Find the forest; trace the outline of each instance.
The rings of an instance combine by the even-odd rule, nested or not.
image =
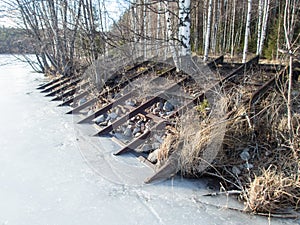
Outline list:
[[[11,28],[1,27],[0,30],[0,54],[31,54],[36,53],[33,51],[32,44],[32,39],[30,38],[26,35],[26,31],[24,29],[16,28]]]
[[[177,1],[153,1],[147,0],[123,1],[122,10],[118,9],[122,15],[112,17],[107,9],[110,1],[99,0],[95,1],[76,0],[71,2],[66,0],[46,1],[36,1],[18,0],[13,2],[7,1],[15,15],[22,23],[28,37],[34,40],[33,48],[39,60],[41,71],[48,71],[51,66],[62,74],[68,72],[63,69],[71,68],[75,61],[83,59],[88,63],[110,49],[128,43],[137,42],[142,43],[148,41],[152,42],[161,41],[170,45],[187,47],[191,51],[207,58],[210,55],[220,55],[224,54],[244,62],[247,55],[259,54],[260,56],[270,60],[279,60],[289,52],[298,55],[300,39],[299,34],[300,29],[299,20],[299,1],[267,0],[254,0],[250,1],[224,0],[185,1],[179,5]],[[188,27],[184,36],[179,33]],[[16,13],[15,5],[19,6]]]
[[[99,111],[112,107],[114,101],[121,102],[128,94],[116,100],[117,93],[126,82],[121,75],[126,73],[138,76],[148,69],[148,59],[161,58],[171,60],[176,69],[171,69],[178,85],[183,70],[191,72],[197,82],[204,85],[213,76],[217,76],[210,80],[221,84],[219,89],[213,93],[205,92],[206,96],[200,98],[197,91],[187,88],[198,101],[194,109],[199,114],[182,117],[180,121],[187,121],[184,126],[177,125],[172,127],[160,147],[156,161],[160,161],[160,169],[173,159],[178,167],[172,173],[178,172],[187,177],[199,177],[205,172],[223,181],[222,191],[237,189],[248,210],[266,215],[285,212],[290,209],[298,210],[300,201],[300,156],[300,110],[299,72],[300,32],[300,0],[182,0],[178,1],[134,0],[118,0],[118,16],[110,8],[111,0],[15,0],[6,2],[21,25],[18,31],[26,32],[26,38],[30,43],[30,52],[35,54],[37,63],[31,64],[35,70],[51,76],[67,79],[83,77],[82,87],[92,81],[93,85],[82,91],[79,96],[73,97],[77,102],[72,112],[80,111],[82,105],[92,102],[96,105],[87,109],[92,114],[83,121],[88,121],[95,115],[94,122],[107,127],[98,133],[113,129],[108,120],[116,119],[121,109],[114,111],[110,108],[109,115],[99,115]],[[147,111],[160,115],[171,114],[175,107],[167,101],[157,103]],[[142,136],[140,127],[135,124],[135,119],[128,121],[131,127],[117,127],[121,132],[133,135],[132,126]],[[206,163],[202,156],[209,146],[213,152],[216,148],[219,153]],[[139,69],[129,63],[135,53],[144,63]],[[225,111],[222,118],[213,118],[213,109],[218,109],[217,115]],[[132,108],[138,102],[146,107],[147,99],[129,103]],[[190,62],[196,56],[200,66],[195,69]],[[161,75],[169,72],[166,68],[157,68],[156,72]],[[209,95],[219,98],[215,105],[209,100]],[[146,117],[139,116],[136,123],[146,121]],[[98,94],[105,93],[105,100],[97,99]],[[199,74],[205,74],[205,81],[197,78]],[[89,101],[82,95],[90,94]],[[234,72],[229,73],[225,70],[231,68]],[[97,68],[91,69],[90,65],[97,65]],[[148,90],[145,84],[142,90]],[[235,75],[242,73],[242,78]],[[100,86],[104,82],[107,86]],[[108,104],[110,98],[114,100]],[[258,75],[256,79],[251,76]]]

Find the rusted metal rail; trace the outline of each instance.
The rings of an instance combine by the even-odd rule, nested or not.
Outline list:
[[[56,88],[57,88],[64,84],[68,82],[73,78],[69,77],[66,77],[66,78],[57,82],[56,82],[53,84],[42,90],[41,93],[44,93],[49,92],[55,89]]]
[[[44,89],[62,80],[67,79],[67,77],[60,77],[53,79],[50,81],[46,83],[42,84],[38,87],[36,88],[39,90]]]
[[[161,117],[154,115],[149,109],[155,104],[159,102],[164,102],[167,97],[165,93],[172,95],[176,89],[184,87],[184,84],[189,84],[191,77],[181,73],[177,74],[175,67],[168,68],[168,69],[150,80],[149,83],[154,85],[160,78],[168,75],[173,82],[167,86],[164,90],[137,106],[128,107],[124,105],[126,100],[135,98],[136,91],[132,90],[120,97],[116,97],[106,103],[106,105],[97,109],[91,114],[82,119],[77,123],[94,123],[93,120],[101,115],[108,114],[114,107],[119,106],[126,108],[125,112],[114,120],[109,121],[112,122],[104,127],[98,127],[99,131],[93,136],[100,136],[109,134],[116,129],[116,132],[123,129],[126,122],[137,115],[145,116],[151,125],[137,136],[131,135],[130,139],[126,139],[127,142],[118,141],[120,148],[114,155],[121,155],[130,151],[139,158],[143,154],[138,151],[139,146],[143,144],[157,131],[165,130],[166,126],[171,124],[173,118],[183,115],[184,113],[203,101],[208,92],[213,90],[216,86],[225,86],[229,88],[241,81],[242,76],[252,67],[255,70],[261,69],[273,74],[282,68],[280,73],[262,84],[256,84],[249,83],[246,85],[254,85],[253,93],[250,99],[248,99],[250,106],[255,102],[276,84],[276,80],[281,78],[284,74],[284,70],[281,65],[260,65],[258,55],[245,63],[237,63],[233,65],[228,63],[224,63],[224,56],[220,56],[206,65],[214,70],[224,70],[220,80],[215,81],[215,83],[195,96],[184,99],[183,105],[173,110],[169,115]],[[84,89],[89,86],[85,82],[81,88],[82,92],[75,95],[77,90],[76,86],[80,80],[72,80],[69,78],[59,78],[42,85],[37,89],[43,89],[43,92],[51,92],[46,95],[58,95],[52,100],[65,100],[60,106],[68,105],[88,96],[90,91]],[[84,109],[93,105],[100,99],[106,99],[111,92],[121,93],[119,89],[124,88],[129,82],[158,69],[158,64],[149,65],[149,62],[144,62],[131,67],[124,72],[129,79],[123,80],[117,85],[115,80],[109,80],[109,90],[104,90],[95,97],[82,104],[75,107],[67,113],[79,113]],[[150,182],[162,176],[169,176],[179,171],[171,167],[176,159],[176,154],[179,154],[180,150],[171,156],[166,165],[146,181]],[[152,164],[143,157],[142,161],[151,166]],[[113,78],[120,78],[122,73],[113,75]],[[148,65],[145,70],[139,72],[139,68]]]
[[[114,86],[108,90],[106,90],[90,100],[81,105],[80,105],[66,113],[69,114],[74,114],[78,113],[85,108],[86,108],[92,105],[96,102],[98,101],[98,100],[101,96],[105,96],[112,91],[118,86],[125,86],[129,82],[134,80],[138,78],[142,75],[149,73],[151,70],[156,69],[152,67],[154,66],[149,66],[148,68],[142,71],[136,73],[131,77],[130,77],[126,80],[116,86]]]
[[[80,81],[82,79],[78,78],[74,80],[69,82],[70,83],[65,83],[58,88],[45,95],[47,97],[54,96],[58,94],[63,93],[63,92],[71,87],[75,86],[76,88],[76,86]]]
[[[64,99],[67,98],[67,97],[72,95],[75,94],[78,89],[77,84],[76,86],[77,82],[72,88],[65,91],[62,94],[58,93],[57,92],[57,96],[53,99],[50,101],[59,101]],[[88,86],[89,82],[86,82],[82,84],[81,83],[80,88],[84,88]]]

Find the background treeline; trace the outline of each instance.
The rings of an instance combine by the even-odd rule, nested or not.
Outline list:
[[[104,55],[111,49],[127,43],[153,43],[164,43],[175,48],[171,51],[175,54],[175,49],[180,54],[181,46],[189,54],[193,52],[203,55],[205,59],[210,55],[217,55],[226,54],[236,60],[245,61],[248,54],[258,54],[269,59],[280,59],[288,53],[294,57],[298,58],[300,38],[299,34],[300,28],[300,0],[192,0],[176,1],[136,0],[119,0],[124,7],[120,12],[120,17],[113,16],[108,9],[109,0],[76,0],[72,1],[64,0],[15,0],[6,2],[15,13],[27,35],[33,40],[31,47],[37,57],[41,72],[55,72],[65,75],[73,74],[79,64],[89,64],[100,56]],[[9,43],[5,45],[13,45]]]
[[[33,44],[33,40],[26,35],[26,30],[18,28],[12,28],[0,27],[0,54],[33,54],[34,52],[33,47],[32,49]]]

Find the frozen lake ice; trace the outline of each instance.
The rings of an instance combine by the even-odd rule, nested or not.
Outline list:
[[[255,216],[228,209],[232,207],[243,207],[227,196],[211,197],[201,196],[207,192],[209,179],[197,180],[187,180],[177,177],[171,180],[154,184],[144,185],[143,180],[154,172],[141,163],[135,158],[129,155],[118,157],[113,156],[112,152],[118,146],[104,138],[97,138],[90,136],[93,132],[91,125],[76,125],[78,118],[65,114],[67,107],[56,107],[58,102],[52,102],[35,88],[45,80],[42,74],[32,73],[31,68],[24,63],[16,61],[13,56],[1,55],[0,60],[0,215],[0,225],[63,225],[130,224],[264,224],[296,224],[300,221],[284,220]]]

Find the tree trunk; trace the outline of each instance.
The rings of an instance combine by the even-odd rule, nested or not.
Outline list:
[[[179,1],[179,37],[182,49],[181,50],[181,54],[182,56],[186,56],[191,54],[190,37],[190,27],[191,23],[190,12],[190,0],[183,0]]]
[[[207,19],[207,23],[205,39],[204,56],[204,61],[207,61],[208,57],[209,50],[210,38],[211,21],[212,13],[212,0],[209,0],[208,11]]]
[[[246,24],[245,37],[244,42],[243,57],[242,62],[245,63],[246,61],[248,50],[248,46],[250,31],[251,16],[252,6],[252,0],[248,0],[248,4],[247,15]]]
[[[233,0],[232,13],[231,31],[231,57],[232,59],[234,55],[235,39],[235,25],[236,9],[236,1],[238,0]]]
[[[174,63],[177,69],[179,68],[179,62],[177,53],[175,47],[175,43],[174,43],[172,27],[171,22],[171,16],[169,8],[169,4],[168,1],[164,1],[166,12],[166,17],[167,35],[167,41],[170,48]]]

